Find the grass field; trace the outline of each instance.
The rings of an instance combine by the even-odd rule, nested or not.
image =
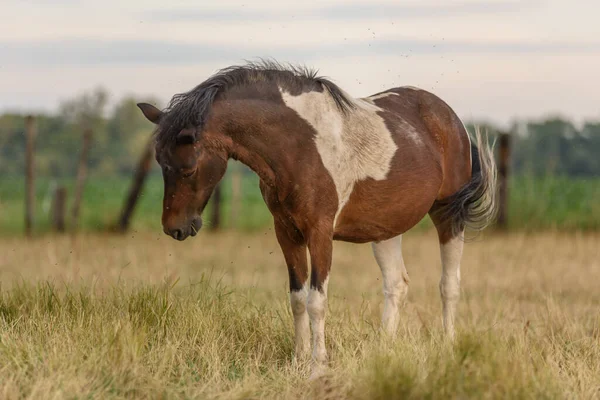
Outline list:
[[[509,186],[509,227],[514,230],[561,230],[566,231],[589,230],[600,230],[600,179],[582,179],[551,177],[538,178],[515,176]],[[117,220],[130,183],[128,179],[117,177],[109,178],[91,177],[85,189],[80,228],[84,231],[102,231],[114,224]],[[0,235],[10,235],[23,232],[24,216],[24,188],[23,177],[4,177],[0,185]],[[256,231],[272,225],[272,219],[261,197],[256,176],[248,175],[243,181],[243,204],[237,228],[246,231]],[[161,176],[153,176],[147,183],[135,213],[132,228],[138,231],[150,230],[159,232],[163,185]],[[37,186],[36,232],[45,232],[49,230],[48,210],[50,206],[51,182],[46,179],[39,179]],[[224,183],[224,203],[223,217],[225,226],[231,226],[230,215],[230,196],[231,186],[227,174]],[[69,187],[69,199],[73,198],[72,181],[62,181]],[[431,221],[427,218],[422,221],[420,227],[429,227]]]
[[[437,286],[440,272],[437,239],[432,231],[418,231],[405,235],[404,251],[411,282],[408,304],[404,310],[398,339],[392,344],[379,337],[378,330],[382,301],[380,274],[367,245],[335,243],[326,332],[331,361],[330,372],[319,380],[309,382],[307,366],[292,364],[293,324],[287,300],[287,273],[272,231],[267,228],[245,233],[202,234],[181,244],[161,234],[51,236],[40,236],[31,241],[7,237],[0,239],[0,398],[311,398],[322,399],[493,398],[600,398],[600,290],[600,233],[534,233],[490,234],[466,245],[462,269],[462,295],[457,323],[458,339],[453,346],[443,341],[441,333],[441,308]]]

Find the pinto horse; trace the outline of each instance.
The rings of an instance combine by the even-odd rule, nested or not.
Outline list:
[[[437,228],[441,251],[442,273],[440,285],[444,331],[450,338],[454,337],[454,319],[459,296],[460,270],[465,228],[482,230],[493,218],[495,211],[495,167],[492,150],[477,131],[473,144],[462,122],[445,102],[427,91],[412,87],[393,88],[366,98],[353,98],[333,83],[302,67],[283,66],[272,61],[225,68],[188,92],[175,95],[164,111],[146,103],[138,104],[145,117],[156,125],[156,159],[162,169],[164,184],[162,223],[165,233],[180,241],[195,235],[202,225],[200,216],[215,187],[224,176],[229,158],[239,160],[260,176],[260,191],[274,219],[275,232],[289,271],[290,299],[295,325],[295,357],[308,359],[311,350],[310,333],[312,327],[312,366],[323,366],[327,360],[324,329],[333,240],[361,243],[371,242],[374,254],[383,276],[384,308],[382,318],[382,329],[393,337],[397,329],[399,308],[406,302],[409,280],[401,252],[401,235],[414,226],[428,213]],[[310,280],[307,251],[310,255]]]

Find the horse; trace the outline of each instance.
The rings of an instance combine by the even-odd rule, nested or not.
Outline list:
[[[454,321],[460,293],[460,266],[466,229],[481,230],[492,222],[496,209],[495,194],[496,170],[492,146],[476,130],[473,141],[457,114],[442,99],[425,90],[408,86],[391,88],[364,98],[352,97],[330,80],[303,66],[283,65],[273,60],[223,68],[189,91],[174,95],[163,111],[148,103],[137,104],[145,117],[155,125],[155,158],[161,168],[164,182],[162,222],[164,233],[179,241],[196,235],[202,225],[201,215],[214,189],[225,174],[229,159],[239,160],[258,175],[260,191],[273,218],[275,234],[289,272],[289,297],[295,330],[294,359],[310,360],[313,368],[324,367],[328,361],[324,332],[333,241],[370,243],[383,277],[384,306],[381,320],[383,333],[395,337],[399,321],[399,311],[408,296],[409,278],[401,251],[402,235],[429,214],[438,233],[442,270],[439,286],[442,304],[442,319],[445,336],[453,340],[455,333]],[[307,252],[310,256],[310,277]]]

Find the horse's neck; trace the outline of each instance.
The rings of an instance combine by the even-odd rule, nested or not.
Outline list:
[[[377,106],[361,99],[354,99],[357,108],[344,115],[328,92],[310,92],[294,95],[282,91],[282,98],[287,108],[296,112],[283,116],[273,114],[273,109],[267,110],[260,105],[250,103],[233,105],[229,102],[227,110],[223,112],[222,118],[230,128],[225,134],[231,141],[230,156],[242,162],[258,174],[270,186],[280,179],[287,179],[299,167],[294,160],[300,155],[313,149],[323,161],[329,170],[338,164],[336,159],[361,150],[353,147],[358,135],[373,136],[373,130],[385,128],[381,120],[376,114]],[[367,147],[378,146],[380,140],[372,140]],[[230,123],[235,119],[235,124]]]
[[[224,148],[230,158],[241,162],[252,170],[269,186],[273,186],[276,181],[276,170],[278,166],[278,156],[282,151],[276,147],[281,145],[274,136],[276,134],[270,126],[259,126],[261,120],[261,109],[254,110],[252,105],[237,108],[230,105],[231,109],[219,108],[214,112],[218,121],[216,131],[220,132],[215,146]]]
[[[242,142],[242,143],[234,141],[232,149],[229,153],[230,158],[232,158],[241,162],[255,172],[260,178],[263,181],[269,186],[274,186],[277,180],[276,173],[270,156],[268,152],[260,151]]]

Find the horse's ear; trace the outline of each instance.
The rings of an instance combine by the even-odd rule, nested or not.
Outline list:
[[[139,103],[136,105],[140,108],[144,115],[149,121],[155,123],[153,124],[158,124],[162,115],[162,111],[159,110],[159,109],[152,105],[147,103]]]
[[[176,143],[179,144],[194,144],[196,141],[196,129],[187,128],[182,130],[178,133],[178,134],[176,138]]]

